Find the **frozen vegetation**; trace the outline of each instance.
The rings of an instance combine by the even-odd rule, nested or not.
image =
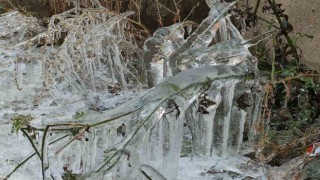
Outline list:
[[[17,12],[2,14],[0,18],[0,77],[1,83],[0,118],[0,177],[6,177],[10,179],[62,179],[76,175],[80,179],[184,179],[207,179],[220,178],[225,179],[266,178],[269,167],[244,157],[243,154],[260,150],[255,149],[264,127],[259,117],[262,100],[262,92],[258,81],[255,60],[248,49],[254,42],[245,40],[233,25],[227,12],[235,3],[223,4],[218,1],[213,0],[207,3],[212,7],[209,15],[196,29],[192,29],[194,24],[187,21],[158,29],[152,36],[144,40],[146,33],[143,27],[127,18],[135,12],[116,14],[103,8],[82,9],[75,4],[75,8],[51,18],[48,29],[41,27],[35,18],[26,17]],[[243,134],[246,127],[248,132],[245,139]],[[100,3],[92,1],[98,8]],[[18,164],[22,166],[15,170]]]

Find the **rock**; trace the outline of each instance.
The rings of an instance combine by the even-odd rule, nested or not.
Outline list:
[[[320,176],[320,168],[319,170],[320,164],[320,160],[319,158],[315,158],[312,160],[307,164],[306,165],[303,169],[303,173],[306,178],[314,179],[318,179]]]

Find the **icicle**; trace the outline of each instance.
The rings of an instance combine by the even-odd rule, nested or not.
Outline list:
[[[108,65],[109,72],[111,75],[112,80],[112,84],[115,84],[116,81],[115,74],[113,67],[114,66],[113,63],[112,58],[110,52],[106,51],[108,52],[106,52],[107,56],[106,58],[108,62],[107,66]]]
[[[232,80],[227,80],[227,84],[223,87],[221,92],[222,100],[222,101],[219,106],[218,106],[216,115],[214,119],[214,136],[213,153],[216,154],[221,155],[222,157],[226,156],[228,148],[229,133],[230,123],[230,118],[232,106],[235,84],[238,80],[234,80],[230,79]]]
[[[233,147],[228,149],[234,151],[230,153],[239,153],[241,149],[243,141],[243,135],[246,118],[247,113],[243,110],[233,105],[231,114],[230,131],[229,135],[230,139],[230,145]]]
[[[71,169],[76,172],[81,172],[81,169],[80,164],[84,163],[82,161],[83,148],[80,146],[82,146],[80,141],[76,140],[75,145],[76,146],[73,150],[75,154],[74,158],[75,158],[72,163]],[[72,147],[71,145],[70,147]]]
[[[149,63],[151,64],[151,71],[153,75],[153,84],[156,85],[158,84],[162,81],[164,72],[163,64],[163,60],[155,62],[153,62]]]
[[[152,119],[153,123],[149,128],[147,133],[146,134],[148,138],[146,144],[147,142],[147,148],[146,148],[148,156],[146,156],[147,158],[145,162],[147,162],[157,168],[161,168],[163,161],[163,153],[164,155],[163,148],[164,145],[163,142],[164,139],[162,118],[165,112],[165,108],[161,107],[156,111],[155,116],[156,117]]]
[[[228,32],[226,20],[223,18],[220,20],[220,27],[219,31],[221,39],[221,41],[227,41],[228,39],[228,34],[229,34]]]
[[[27,61],[26,68],[27,72],[28,84],[31,85],[35,84],[35,79],[36,81],[35,77],[36,78],[34,74],[34,70],[36,65],[28,58],[26,59]]]
[[[173,101],[174,102],[167,102],[170,103],[175,103],[181,108],[175,109],[164,117],[162,121],[163,121],[164,138],[163,151],[163,158],[162,169],[158,169],[165,174],[168,179],[175,179],[176,176],[177,178],[179,167],[179,162],[182,144],[183,130],[184,121],[185,117],[185,113],[183,108],[187,108],[185,106],[187,103],[184,98],[180,97],[176,97]],[[184,111],[182,112],[177,116],[177,114],[180,110]]]
[[[120,82],[124,91],[126,95],[127,98],[128,89],[127,84],[127,83],[125,79],[125,76],[123,68],[120,57],[121,53],[120,55],[119,46],[118,48],[117,44],[113,43],[112,49],[113,53],[113,61],[114,65],[118,72],[120,76]]]
[[[94,168],[96,160],[97,151],[98,141],[97,132],[95,129],[92,134],[92,139],[91,141],[93,142],[91,148],[92,146],[91,153],[92,151],[92,155],[90,167],[93,168]]]
[[[27,26],[22,26],[18,33],[17,37],[16,37],[18,42],[21,42],[24,38],[25,34],[26,34],[28,29]]]
[[[94,82],[95,78],[95,70],[96,72],[93,60],[89,59],[87,59],[88,68],[89,78],[90,76],[91,85],[93,89],[94,93],[96,91],[95,84],[95,80]]]
[[[226,17],[227,25],[229,27],[231,34],[234,38],[241,40],[239,41],[244,41],[244,39],[241,34],[238,30],[233,24],[229,16]]]
[[[192,31],[192,24],[188,24],[187,27],[187,34],[190,35]]]
[[[50,172],[50,176],[55,180],[63,180],[61,176],[59,171],[54,167],[51,165],[49,168]]]
[[[20,62],[16,62],[15,65],[15,69],[16,71],[15,76],[17,88],[18,90],[22,90],[23,86],[23,75],[22,64]]]
[[[38,83],[42,83],[42,79],[43,73],[42,67],[43,61],[39,60],[35,60],[34,64],[33,65],[33,70],[32,75],[33,73],[32,77],[33,75],[33,81],[35,84],[36,85]]]
[[[102,71],[101,59],[100,58],[100,53],[102,50],[100,44],[101,43],[94,43],[94,49],[95,59],[97,60],[98,66],[99,71]],[[93,39],[94,42],[97,42],[97,40],[95,36]]]
[[[258,92],[254,92],[256,93],[253,93],[253,100],[254,102],[252,108],[251,117],[249,127],[249,136],[248,134],[249,142],[253,145],[255,145],[258,141],[260,139],[258,139],[261,132],[259,134],[258,128],[261,123],[260,121],[261,121],[260,115],[262,107],[263,94]]]
[[[186,111],[186,118],[188,125],[190,131],[192,136],[192,141],[193,155],[198,156],[210,156],[211,152],[212,145],[213,139],[213,125],[217,107],[221,101],[221,96],[220,92],[223,85],[221,81],[214,81],[209,89],[207,90],[207,94],[203,93],[199,95],[198,100],[193,103]],[[204,100],[208,102],[204,103]]]
[[[221,154],[223,157],[225,156],[228,148],[229,132],[230,122],[230,118],[232,103],[234,91],[235,85],[233,84],[229,87],[223,88],[224,90],[223,95],[222,95],[225,109],[224,110],[226,114],[224,114],[224,118],[222,119],[223,123],[222,145]]]

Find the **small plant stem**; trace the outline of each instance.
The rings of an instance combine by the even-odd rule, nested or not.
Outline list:
[[[272,31],[268,31],[260,35],[256,36],[251,39],[247,40],[244,42],[240,43],[240,45],[245,45],[251,43],[255,42],[253,41],[258,41],[259,42],[264,39],[265,39],[266,36],[273,33],[275,31],[270,30]]]
[[[257,0],[256,5],[254,11],[254,16],[256,16],[258,10],[260,5],[260,0]]]
[[[80,124],[75,124],[70,123],[66,124],[61,124],[47,125],[44,131],[42,139],[41,150],[41,165],[43,180],[45,180],[45,175],[44,158],[44,153],[46,138],[48,132],[51,127],[63,126],[80,127],[78,126],[83,127],[87,126],[88,125]]]
[[[159,26],[162,27],[163,25],[162,19],[160,11],[159,2],[158,0],[155,0],[157,9],[158,19]]]
[[[25,163],[35,155],[36,155],[36,153],[32,153],[34,154],[29,155],[26,159],[21,162],[3,179],[7,179],[18,169]]]
[[[93,127],[98,126],[102,124],[104,124],[115,120],[130,114],[135,112],[139,110],[143,107],[147,105],[148,104],[141,106],[133,110],[117,116],[104,120],[100,122],[89,125],[89,127]]]
[[[26,129],[21,129],[21,130],[25,136],[26,136],[30,143],[32,147],[40,159],[41,161],[42,158],[39,152],[31,138],[25,130]]]
[[[272,48],[272,63],[271,78],[271,83],[275,82],[274,81],[275,73],[275,50],[276,49]]]
[[[285,30],[285,27],[284,29],[283,24],[279,16],[276,12],[277,11],[276,6],[276,4],[274,0],[270,1],[272,0],[267,0],[277,20],[280,26],[281,30],[287,41],[289,46],[290,46],[290,47],[294,54],[293,54],[296,60],[296,63],[298,67],[299,65],[299,57],[295,46],[294,45],[292,40],[288,34]]]
[[[275,83],[280,83],[289,81],[302,78],[305,77],[316,77],[320,75],[318,74],[298,74],[297,76],[293,76],[287,77],[281,80],[275,81]]]
[[[63,136],[55,140],[50,143],[49,144],[49,145],[54,144],[54,143],[59,141],[69,136],[70,135],[66,135],[64,136]]]
[[[176,11],[176,15],[178,18],[179,24],[181,22],[180,11],[177,4],[175,0],[173,0],[173,2],[175,6]]]
[[[259,16],[257,16],[258,18],[266,23],[271,26],[277,29],[281,29],[275,25],[271,22]]]
[[[17,11],[17,9],[10,0],[6,0],[7,4],[8,2],[12,8],[16,11]]]
[[[29,156],[24,160],[17,165],[4,179],[7,179],[18,169],[25,163],[29,160],[35,155],[36,155],[36,152],[34,153]],[[68,135],[64,136],[60,138],[59,138],[56,140],[50,143],[50,145],[55,143],[56,142],[57,142],[62,139],[66,137],[68,137]]]
[[[74,138],[69,141],[57,151],[56,151],[55,155],[56,155],[60,152],[71,143],[76,140],[82,139],[86,131],[87,133],[90,127],[89,126],[85,126],[78,134],[74,136]]]
[[[186,21],[195,9],[197,7],[199,7],[199,2],[194,6],[193,7],[190,11],[188,15],[184,18],[183,22]]]
[[[43,180],[45,180],[45,176],[44,161],[44,152],[45,144],[46,136],[48,132],[49,128],[53,125],[49,125],[45,127],[44,133],[42,138],[41,151],[41,158],[42,156],[41,160],[41,164],[42,176]]]

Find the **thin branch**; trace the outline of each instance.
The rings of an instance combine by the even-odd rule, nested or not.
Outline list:
[[[34,154],[29,155],[26,159],[21,162],[3,179],[7,179],[18,169],[25,163],[29,160],[35,155],[36,155],[36,153],[32,153]]]
[[[183,21],[186,21],[195,9],[197,7],[199,7],[199,2],[194,6],[193,7],[189,13]]]
[[[102,124],[104,124],[115,120],[130,114],[139,110],[145,106],[149,104],[145,104],[145,105],[139,107],[133,110],[122,114],[108,119],[104,120],[100,122],[89,125],[89,127],[93,127],[98,126]]]
[[[152,116],[159,108],[162,104],[167,98],[163,98],[153,110],[142,122],[136,129],[136,130],[131,133],[127,139],[123,144],[121,148],[118,150],[109,158],[102,164],[97,168],[96,172],[98,172],[110,162],[119,152],[122,152],[131,141],[137,133],[144,125]],[[119,159],[121,155],[117,158]],[[115,163],[117,162],[116,160]]]
[[[271,26],[277,29],[280,29],[280,27],[279,27],[275,25],[273,25],[275,24],[259,16],[257,16],[258,18],[266,23]]]
[[[178,17],[178,21],[181,22],[180,11],[177,4],[175,0],[173,0],[173,2],[175,6],[176,12],[176,16]]]
[[[274,13],[277,20],[280,26],[283,31],[283,35],[284,35],[288,43],[288,44],[293,52],[295,54],[293,54],[296,59],[297,66],[298,64],[299,66],[299,61],[300,59],[298,54],[297,51],[296,47],[295,47],[291,38],[285,30],[283,30],[284,29],[283,24],[280,18],[277,14],[276,11],[277,11],[275,1],[267,0],[273,12]]]
[[[35,155],[38,153],[34,152],[33,154],[29,155],[26,159],[21,162],[7,175],[6,176],[4,179],[7,179],[18,169],[29,160]],[[55,143],[64,138],[68,136],[68,135],[61,137],[54,141],[48,144],[50,145]]]
[[[76,140],[79,140],[83,138],[86,131],[87,133],[90,127],[89,126],[85,126],[81,131],[70,140],[57,151],[56,150],[55,155],[57,155],[59,153],[66,147],[71,143]]]
[[[26,136],[30,143],[32,147],[40,159],[41,161],[42,159],[42,158],[39,152],[34,143],[29,135],[25,130],[23,127],[21,130],[25,136]]]
[[[254,11],[254,16],[256,16],[260,3],[260,0],[257,0],[256,5]]]

